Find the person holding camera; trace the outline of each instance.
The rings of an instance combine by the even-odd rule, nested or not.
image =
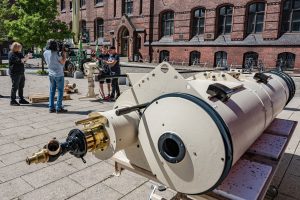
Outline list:
[[[52,113],[56,112],[57,113],[63,113],[67,112],[67,110],[63,108],[62,102],[63,98],[64,88],[64,67],[66,60],[66,52],[64,48],[62,46],[61,53],[60,55],[59,48],[59,43],[54,40],[49,40],[47,44],[47,49],[44,53],[44,57],[46,62],[48,66],[49,74],[50,85],[49,106],[49,112]],[[56,90],[57,89],[58,93],[56,107],[55,109],[54,101]]]
[[[22,45],[18,42],[14,42],[11,46],[11,50],[8,55],[9,65],[9,71],[12,82],[11,97],[10,105],[13,106],[20,106],[20,104],[29,104],[29,102],[25,100],[24,96],[23,95],[23,89],[25,85],[25,77],[24,73],[25,71],[24,64],[28,59],[32,57],[31,54],[29,54],[25,56],[21,53],[22,49]],[[19,98],[19,102],[16,101],[16,92],[18,91]]]

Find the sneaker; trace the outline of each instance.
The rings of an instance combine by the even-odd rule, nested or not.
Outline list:
[[[110,96],[109,95],[105,97],[104,98],[103,100],[109,101],[110,100]]]
[[[24,99],[20,99],[19,102],[21,104],[31,104],[29,102]]]
[[[58,110],[56,110],[57,115],[59,113],[65,113],[69,111],[67,110],[62,108]]]
[[[56,109],[52,108],[54,109],[50,109],[49,112],[50,113],[55,113],[56,111]]]
[[[20,106],[20,105],[16,100],[12,100],[10,103],[11,106]]]

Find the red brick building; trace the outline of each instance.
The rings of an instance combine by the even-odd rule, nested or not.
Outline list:
[[[120,54],[134,61],[134,55],[139,55],[144,62],[160,62],[164,60],[176,63],[194,64],[207,63],[211,66],[234,65],[243,66],[249,62],[256,64],[261,61],[267,67],[274,67],[280,63],[288,68],[300,68],[300,0],[197,0],[89,0],[81,0],[81,26],[83,30],[89,33],[92,44],[97,40],[101,43],[115,45]],[[71,19],[71,0],[59,0],[61,13],[59,18],[70,25]]]

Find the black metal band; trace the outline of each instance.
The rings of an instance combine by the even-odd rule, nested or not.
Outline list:
[[[288,87],[289,91],[289,97],[287,103],[286,101],[286,105],[291,101],[295,94],[296,90],[296,88],[294,80],[287,74],[281,71],[280,71],[273,70],[265,73],[268,73],[279,76],[281,78],[285,81]]]

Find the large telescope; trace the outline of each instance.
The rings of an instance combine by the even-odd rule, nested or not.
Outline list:
[[[224,180],[233,166],[262,133],[293,97],[295,93],[295,85],[292,79],[285,73],[276,71],[257,73],[244,74],[236,70],[232,71],[206,72],[196,74],[186,79],[167,63],[162,63],[151,72],[147,74],[127,74],[131,87],[120,96],[116,102],[113,109],[109,111],[90,114],[88,118],[77,122],[76,125],[84,125],[81,129],[71,130],[65,142],[61,143],[54,139],[49,142],[43,149],[26,160],[28,164],[50,162],[55,161],[60,156],[68,152],[76,157],[84,159],[87,152],[91,152],[98,158],[102,160],[112,158],[117,162],[129,169],[161,183],[176,191],[185,194],[201,194],[213,190]]]

